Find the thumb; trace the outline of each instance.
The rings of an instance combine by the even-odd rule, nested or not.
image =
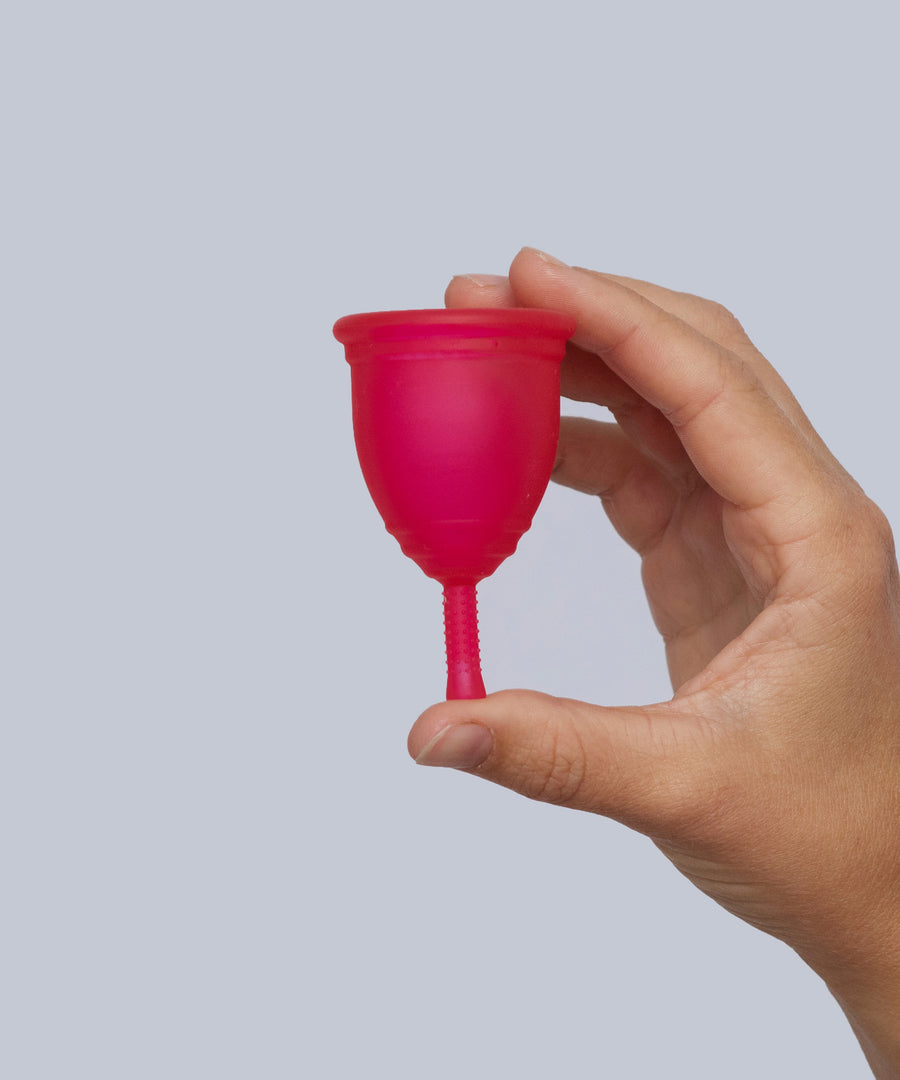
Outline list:
[[[692,793],[703,788],[696,782],[699,772],[708,772],[708,746],[702,746],[701,727],[692,723],[674,701],[645,707],[607,708],[532,692],[518,690],[495,693],[483,699],[449,701],[429,708],[414,724],[408,740],[409,752],[419,764],[455,768],[480,776],[534,799],[603,814],[645,832],[669,832],[684,819]]]

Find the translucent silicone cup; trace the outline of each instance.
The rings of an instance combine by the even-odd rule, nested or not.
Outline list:
[[[531,522],[550,478],[559,438],[559,365],[576,324],[568,315],[535,309],[458,309],[381,312],[346,316],[335,323],[334,336],[343,344],[351,370],[354,436],[364,479],[388,531],[398,540],[403,552],[443,585],[448,674],[447,699],[485,697],[478,646],[476,585],[512,553]]]

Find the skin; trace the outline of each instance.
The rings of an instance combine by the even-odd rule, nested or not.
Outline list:
[[[881,512],[832,456],[777,373],[754,347],[735,318],[719,304],[635,280],[571,268],[533,249],[522,250],[505,277],[474,275],[453,279],[445,295],[448,307],[540,307],[571,313],[579,326],[562,367],[563,395],[608,406],[616,423],[563,418],[555,481],[601,499],[615,530],[641,555],[644,586],[665,647],[674,693],[672,700],[638,707],[611,708],[519,690],[435,705],[420,716],[409,736],[409,752],[419,763],[461,769],[534,798],[611,817],[647,834],[684,875],[733,914],[786,942],[823,978],[849,1018],[878,1080],[900,1080],[900,582],[890,528]]]

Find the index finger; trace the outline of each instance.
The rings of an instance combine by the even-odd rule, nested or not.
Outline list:
[[[562,311],[575,316],[578,326],[573,342],[600,358],[633,389],[668,418],[702,478],[725,499],[741,509],[761,508],[773,502],[808,503],[810,493],[821,489],[823,467],[834,468],[835,462],[789,418],[744,359],[619,281],[567,267],[532,249],[523,249],[510,268],[510,282],[519,303]]]
[[[639,279],[602,273],[579,267],[580,271],[598,277],[603,277],[623,285],[682,320],[705,336],[735,353],[747,362],[769,394],[794,423],[815,439],[819,437],[787,385],[776,370],[755,346],[738,320],[722,305],[690,293],[676,291]]]

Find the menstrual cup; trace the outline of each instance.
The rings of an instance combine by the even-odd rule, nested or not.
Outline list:
[[[389,532],[398,540],[403,552],[443,586],[448,679],[447,699],[485,697],[478,643],[476,585],[514,552],[523,533],[528,529],[548,483],[556,455],[559,429],[559,372],[567,338],[575,331],[574,319],[560,313],[531,309],[459,309],[382,312],[346,316],[334,325],[334,336],[344,345],[351,372],[354,436],[364,479]]]

